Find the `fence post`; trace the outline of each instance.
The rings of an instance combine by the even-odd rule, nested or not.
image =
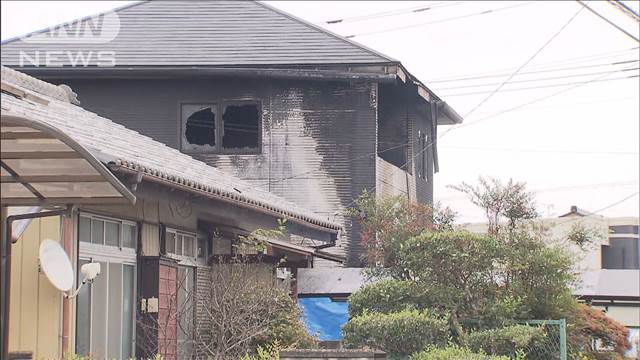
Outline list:
[[[566,334],[566,319],[562,318],[564,319],[560,319],[559,325],[560,339],[560,360],[567,360],[567,348],[566,339],[567,341]]]

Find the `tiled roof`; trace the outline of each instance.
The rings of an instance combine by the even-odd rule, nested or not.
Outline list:
[[[337,232],[342,227],[271,193],[254,187],[236,178],[150,138],[64,100],[60,100],[59,88],[34,78],[25,81],[25,75],[2,66],[2,76],[3,91],[7,85],[21,93],[29,93],[29,97],[19,97],[3,92],[1,98],[2,115],[20,116],[44,123],[63,132],[83,146],[97,158],[113,168],[121,167],[137,172],[139,171],[153,180],[224,201],[247,207],[309,226],[310,225]],[[43,97],[45,101],[30,101],[37,96]],[[24,84],[33,84],[28,89]]]
[[[74,60],[79,50],[86,56],[92,54],[92,66],[96,61],[99,52],[114,52],[117,66],[225,66],[299,64],[360,64],[397,62],[395,60],[284,12],[257,1],[145,1],[124,7],[107,14],[117,14],[110,18],[104,17],[104,28],[98,28],[100,22],[95,19],[80,26],[69,25],[29,34],[30,40],[24,41],[22,37],[2,42],[2,65],[19,66],[21,52],[33,57],[38,50],[43,57],[45,51],[57,51],[57,57],[69,66],[71,60],[65,54],[70,51]],[[74,34],[77,29],[88,31],[104,31],[104,42],[54,41],[37,41],[37,36],[46,36],[52,34]]]

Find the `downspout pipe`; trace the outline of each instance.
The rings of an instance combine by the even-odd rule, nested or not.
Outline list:
[[[1,298],[2,302],[1,313],[2,324],[1,328],[2,332],[2,359],[8,359],[9,355],[9,334],[10,312],[11,280],[11,265],[12,245],[16,243],[18,239],[13,237],[12,223],[17,220],[41,218],[55,216],[67,216],[71,214],[72,207],[69,207],[65,209],[55,210],[33,213],[21,214],[6,216],[6,220],[3,219],[5,230],[4,228],[2,242],[3,248],[1,264],[3,281],[2,284],[2,294]],[[3,217],[4,218],[8,207],[2,207]]]

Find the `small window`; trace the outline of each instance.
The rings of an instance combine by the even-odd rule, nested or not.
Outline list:
[[[182,135],[183,133],[182,146],[183,150],[202,152],[210,152],[216,150],[216,122],[217,106],[214,104],[182,104]]]
[[[165,241],[166,253],[188,258],[196,258],[195,248],[196,250],[196,238],[195,234],[188,233],[179,231],[174,229],[167,228],[166,233]]]
[[[253,154],[261,152],[261,107],[259,102],[251,101],[228,101],[219,103],[181,104],[181,147],[184,152],[207,153]]]
[[[122,220],[101,217],[83,213],[79,218],[78,231],[79,241],[106,246],[122,248],[136,248],[137,238],[137,227],[136,223]]]
[[[259,130],[260,116],[257,104],[230,104],[224,106],[223,121],[224,125],[223,148],[228,149],[237,149],[245,151],[257,150],[259,146]]]

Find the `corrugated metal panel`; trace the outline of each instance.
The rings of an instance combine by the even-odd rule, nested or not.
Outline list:
[[[120,66],[161,65],[255,65],[278,64],[385,63],[396,61],[390,58],[264,4],[254,1],[148,1],[115,11],[120,22],[118,35],[111,41],[104,43],[29,43],[19,39],[2,44],[2,64],[7,65],[20,65],[20,52],[34,58],[40,52],[44,63],[44,51],[58,51],[57,56],[63,64],[70,65],[79,52],[92,57],[89,63],[94,66],[99,62],[98,53],[114,52],[116,64]],[[91,24],[95,30],[103,30],[95,20]],[[86,25],[84,31],[92,31],[91,26]],[[67,52],[71,52],[71,60],[67,57]]]
[[[219,170],[242,179],[254,186],[271,192],[308,209],[322,217],[343,225],[345,229],[338,240],[338,246],[327,250],[339,255],[350,254],[350,264],[358,264],[361,252],[359,230],[344,214],[346,208],[353,205],[353,199],[365,188],[370,190],[375,188],[375,174],[377,87],[376,83],[336,83],[308,81],[236,80],[221,78],[206,80],[75,80],[67,82],[81,95],[83,106],[175,148],[179,148],[180,121],[178,108],[180,101],[216,102],[221,99],[259,99],[262,104],[262,153],[258,155],[193,155]]]

